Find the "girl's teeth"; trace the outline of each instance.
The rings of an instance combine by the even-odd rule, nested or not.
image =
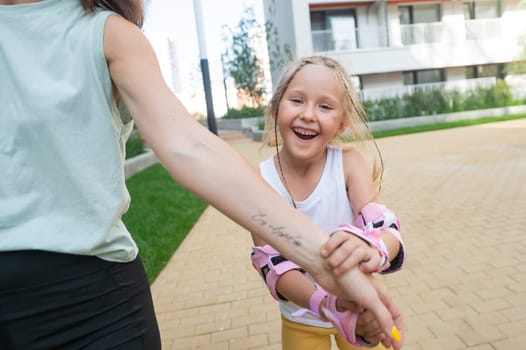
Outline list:
[[[299,137],[303,139],[310,139],[314,138],[317,134],[314,132],[307,132],[302,130],[298,130],[294,129],[294,131],[298,137]]]

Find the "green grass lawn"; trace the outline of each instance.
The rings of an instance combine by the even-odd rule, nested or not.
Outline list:
[[[173,181],[167,172],[161,165],[157,164],[128,179],[126,183],[132,199],[130,207],[123,220],[137,243],[150,283],[152,283],[208,205],[206,203]]]
[[[194,195],[175,183],[161,165],[154,165],[127,180],[127,184],[132,200],[130,208],[124,217],[124,221],[137,243],[151,284],[162,269],[205,209],[207,204]],[[428,131],[507,120],[526,118],[524,114],[520,115],[453,122],[384,131],[373,133],[376,138]]]

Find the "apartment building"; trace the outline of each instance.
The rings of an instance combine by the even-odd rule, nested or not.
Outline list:
[[[412,89],[426,85],[465,88],[481,85],[494,84],[497,78],[503,78],[506,74],[506,67],[520,56],[519,37],[526,35],[526,8],[517,0],[350,0],[263,0],[266,20],[277,30],[277,44],[290,49],[292,56],[297,57],[320,54],[335,58],[345,65],[365,100],[406,93]],[[279,74],[279,67],[272,67],[274,82]],[[515,83],[517,90],[522,87]]]

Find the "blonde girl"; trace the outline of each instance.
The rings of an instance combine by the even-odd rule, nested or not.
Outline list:
[[[336,60],[318,56],[304,58],[292,64],[278,84],[271,99],[266,113],[264,142],[273,142],[276,146],[276,154],[261,163],[260,172],[267,182],[294,207],[309,217],[329,235],[334,232],[327,245],[332,254],[326,263],[339,274],[354,268],[369,274],[376,272],[392,272],[400,269],[405,255],[399,231],[399,223],[393,213],[379,202],[377,194],[382,172],[381,158],[370,166],[360,150],[369,141],[376,148],[367,127],[359,99],[344,68]],[[311,277],[259,237],[253,236],[255,245],[252,256],[253,265],[263,277],[272,295],[279,301],[282,315],[282,349],[330,349],[330,336],[334,335],[340,350],[383,343],[389,347],[390,341],[377,325],[370,312],[354,308],[343,299],[331,295],[313,281]],[[344,134],[353,144],[341,145],[340,139]]]

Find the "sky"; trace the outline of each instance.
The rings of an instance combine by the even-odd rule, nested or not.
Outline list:
[[[145,22],[143,27],[144,31],[165,33],[173,39],[177,53],[177,59],[176,63],[179,67],[182,89],[188,91],[195,89],[202,90],[202,79],[199,68],[200,64],[200,56],[196,26],[196,19],[194,11],[194,0],[150,0],[146,11]],[[222,28],[225,24],[231,28],[235,28],[243,14],[244,6],[253,7],[257,22],[264,23],[263,6],[263,0],[199,0],[201,4],[205,38],[213,93],[214,104],[221,113],[225,108],[226,104],[224,95],[221,56],[225,49],[222,37]]]

